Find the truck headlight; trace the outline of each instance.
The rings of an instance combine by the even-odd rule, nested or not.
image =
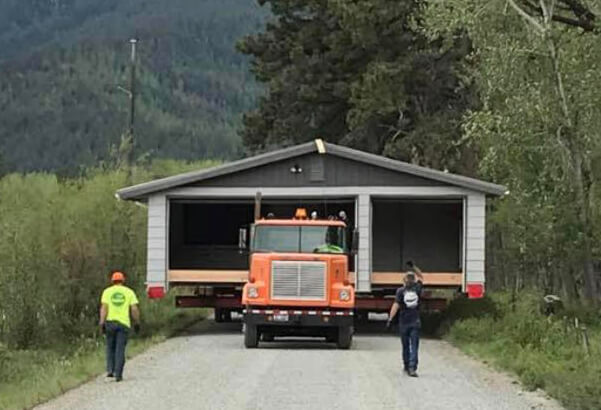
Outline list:
[[[259,295],[258,289],[255,287],[249,287],[248,290],[247,294],[249,298],[257,298]]]
[[[350,300],[350,293],[348,290],[344,290],[344,289],[339,291],[339,299],[342,301],[346,301]]]

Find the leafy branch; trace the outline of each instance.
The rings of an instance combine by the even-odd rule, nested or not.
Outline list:
[[[551,20],[572,27],[577,27],[587,32],[599,33],[600,29],[597,19],[597,14],[584,2],[580,0],[558,0],[555,6],[555,10],[545,10],[545,7],[530,0],[519,0],[519,5],[513,0],[508,0],[508,3],[525,18],[533,24],[536,17],[545,18],[546,12],[550,11]],[[542,28],[539,23],[537,28]]]

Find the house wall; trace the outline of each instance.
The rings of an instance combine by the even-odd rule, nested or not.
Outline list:
[[[147,241],[147,286],[166,286],[166,278],[168,263],[168,256],[167,251],[169,248],[168,238],[169,214],[169,202],[164,194],[157,194],[149,197],[148,202],[148,218]]]
[[[359,250],[357,260],[357,291],[368,293],[371,289],[370,275],[373,270],[372,249],[374,242],[371,229],[373,218],[372,196],[395,198],[424,198],[457,199],[466,198],[465,249],[465,269],[467,282],[484,282],[485,195],[464,189],[447,186],[413,186],[401,187],[379,186],[345,186],[343,187],[288,187],[282,188],[264,187],[186,187],[173,189],[167,192],[150,196],[148,202],[148,284],[164,285],[166,281],[166,274],[169,263],[169,199],[188,199],[207,197],[224,199],[245,197],[252,198],[257,190],[261,191],[265,200],[289,198],[329,197],[338,196],[357,198],[356,217],[356,225],[359,231]],[[180,223],[174,218],[174,223]],[[406,241],[406,237],[399,240]]]
[[[466,203],[467,205],[466,209],[467,219],[466,228],[467,232],[466,239],[466,252],[465,259],[466,271],[465,279],[466,283],[485,283],[485,213],[486,197],[482,194],[470,193],[467,197]]]
[[[357,227],[359,234],[359,240],[356,267],[356,288],[358,292],[367,292],[371,291],[372,251],[371,253],[372,233],[371,227],[372,223],[372,206],[369,194],[364,193],[357,195]]]

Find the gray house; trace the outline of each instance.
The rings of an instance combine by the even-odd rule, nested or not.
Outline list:
[[[401,283],[406,262],[412,260],[424,271],[426,286],[450,288],[478,297],[483,294],[485,281],[485,198],[503,195],[506,190],[503,186],[410,164],[316,140],[311,142],[255,156],[216,167],[157,180],[118,190],[119,199],[141,201],[148,203],[148,253],[147,284],[150,296],[161,296],[169,287],[181,285],[196,287],[195,295],[181,301],[182,305],[235,309],[240,288],[247,279],[248,259],[237,247],[239,229],[253,222],[254,197],[258,191],[263,195],[263,214],[271,212],[280,217],[291,217],[298,206],[325,216],[344,210],[359,233],[359,251],[352,264],[359,305],[371,310],[384,310],[390,305],[378,296]]]

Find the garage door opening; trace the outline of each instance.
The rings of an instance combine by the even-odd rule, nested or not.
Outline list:
[[[170,205],[169,270],[248,270],[248,253],[239,251],[238,244],[239,228],[248,227],[254,220],[254,198],[240,198],[238,199],[219,199],[171,200]],[[299,207],[306,208],[308,215],[315,210],[321,219],[336,215],[343,210],[349,219],[348,224],[351,228],[355,226],[355,200],[350,198],[312,199],[268,199],[262,200],[261,215],[265,216],[271,213],[277,218],[292,218]]]
[[[395,275],[400,277],[401,272],[407,271],[406,262],[412,261],[428,274],[461,274],[463,258],[463,203],[461,199],[418,199],[372,199],[373,215],[372,236],[373,240],[372,261],[372,282],[378,283],[377,275]]]

